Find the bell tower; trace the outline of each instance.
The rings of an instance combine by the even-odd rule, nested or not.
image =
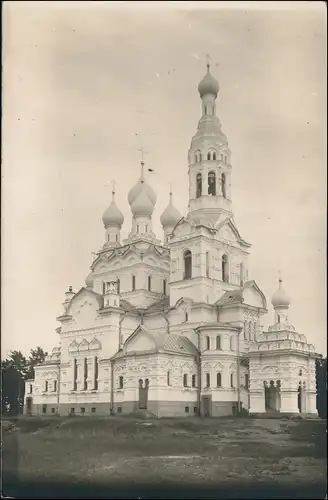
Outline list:
[[[209,60],[207,66],[207,73],[199,84],[198,89],[202,102],[202,115],[199,121],[197,131],[192,140],[188,154],[189,172],[189,215],[197,224],[206,219],[215,224],[219,219],[232,216],[231,199],[231,177],[230,152],[227,139],[221,128],[221,124],[216,114],[216,101],[219,90],[219,85],[216,79],[211,75]]]

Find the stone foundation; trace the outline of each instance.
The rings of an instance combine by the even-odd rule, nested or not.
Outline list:
[[[198,408],[196,402],[185,402],[163,401],[148,401],[147,411],[151,413],[158,418],[167,417],[180,417],[193,416],[198,414],[197,412]],[[139,401],[131,402],[114,403],[114,414],[121,414],[125,415],[131,413],[139,411]]]

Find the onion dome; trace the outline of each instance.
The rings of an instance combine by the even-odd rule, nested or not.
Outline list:
[[[181,219],[181,215],[179,211],[175,208],[172,202],[172,194],[170,191],[170,201],[168,205],[160,217],[160,221],[163,227],[162,228],[175,226],[177,222]]]
[[[136,199],[142,190],[145,190],[149,198],[153,205],[153,207],[156,203],[157,198],[156,194],[151,187],[145,180],[143,170],[144,164],[142,161],[141,165],[142,167],[141,171],[141,175],[137,183],[131,189],[128,194],[128,202],[131,207],[133,203]]]
[[[114,185],[113,187],[112,196],[112,201],[110,205],[105,211],[102,217],[102,220],[105,227],[106,228],[110,226],[116,226],[121,227],[124,221],[124,217],[123,215],[117,206],[114,199],[115,195]]]
[[[203,79],[201,81],[198,86],[198,90],[201,98],[205,95],[207,94],[211,94],[215,96],[216,99],[219,90],[219,86],[218,82],[212,75],[210,71],[210,66],[211,65],[207,64],[207,72]]]
[[[86,287],[88,288],[92,288],[93,286],[93,273],[91,272],[87,277],[85,281]]]
[[[154,204],[153,203],[150,199],[149,197],[146,189],[142,188],[138,195],[137,196],[134,200],[131,205],[131,210],[134,216],[151,216],[153,212],[154,208]]]
[[[288,307],[290,304],[290,299],[286,293],[282,286],[282,281],[283,280],[279,279],[279,287],[278,289],[273,296],[271,302],[274,308],[275,307],[280,307],[280,306],[284,307]]]

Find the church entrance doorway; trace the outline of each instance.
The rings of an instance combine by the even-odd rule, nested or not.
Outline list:
[[[265,384],[265,408],[266,412],[278,412],[280,411],[281,403],[281,399],[280,380],[279,380],[275,383],[272,379],[268,385],[266,381]]]
[[[306,411],[306,398],[305,391],[306,387],[305,386],[305,382],[303,382],[303,386],[301,382],[299,382],[297,398],[298,398],[298,409],[300,413],[305,413]]]
[[[208,417],[212,416],[211,415],[211,396],[203,396],[202,398],[203,416]]]
[[[32,413],[32,398],[30,397],[29,396],[26,400],[26,407],[27,415],[31,415]]]
[[[147,378],[144,382],[141,378],[139,381],[139,409],[147,409],[148,405],[148,395],[149,381]]]

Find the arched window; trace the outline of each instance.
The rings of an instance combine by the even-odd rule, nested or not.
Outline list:
[[[251,342],[252,338],[252,324],[250,320],[248,323],[248,338]]]
[[[151,291],[151,276],[148,276],[148,291]]]
[[[211,160],[211,154],[209,151],[207,154],[207,160]]]
[[[198,161],[198,156],[196,153],[194,156],[194,163],[197,163]]]
[[[45,392],[48,392],[48,381],[45,381]]]
[[[188,387],[188,376],[189,375],[185,374],[183,376],[183,385],[184,387]]]
[[[231,388],[234,388],[234,375],[232,372],[230,375],[230,382]]]
[[[170,386],[171,384],[171,372],[169,371],[167,371],[167,385]]]
[[[202,155],[203,154],[199,153],[199,160],[201,163],[202,159]]]
[[[123,389],[124,385],[124,380],[123,376],[120,376],[119,379],[119,389]]]
[[[137,233],[139,233],[139,225],[137,225]]]
[[[132,291],[135,291],[136,285],[136,280],[135,275],[132,275]]]
[[[216,152],[213,152],[212,159],[215,160],[216,160]]]
[[[185,315],[185,322],[188,322],[189,317],[188,319],[188,313],[186,310]]]
[[[202,174],[199,172],[196,176],[196,198],[197,198],[201,197],[202,193]]]
[[[211,171],[208,175],[208,194],[212,196],[215,196],[216,194],[216,176],[215,172]]]
[[[244,283],[244,267],[243,263],[240,263],[240,286],[242,287]]]
[[[253,322],[253,340],[256,341],[257,325],[257,323],[255,322]]]
[[[209,277],[210,273],[210,262],[209,253],[207,250],[206,255],[206,277]]]
[[[210,386],[210,373],[206,373],[206,388],[209,388]]]
[[[210,350],[210,337],[208,336],[204,337],[206,338],[206,350]]]
[[[229,266],[228,257],[225,253],[222,257],[222,281],[226,282],[227,284],[229,281]]]
[[[233,351],[234,349],[234,339],[232,335],[230,338],[230,350]]]
[[[222,195],[225,199],[226,197],[226,175],[227,174],[223,173],[221,175],[221,187]]]
[[[218,372],[217,375],[217,387],[222,387],[222,377],[220,372]]]
[[[196,386],[196,375],[194,375],[196,374],[192,375],[192,387],[195,388]]]
[[[167,291],[167,282],[164,278],[163,283],[163,295],[166,295]]]
[[[280,319],[281,321],[280,315],[277,315],[278,322],[280,325]]]
[[[117,282],[117,293],[120,294],[120,279],[118,279]]]
[[[186,250],[184,253],[184,279],[190,279],[192,276],[192,255],[190,250]]]
[[[216,348],[217,350],[221,350],[221,336],[219,335],[217,336],[216,337]]]
[[[53,391],[56,392],[57,392],[57,380],[54,380],[53,387]]]

